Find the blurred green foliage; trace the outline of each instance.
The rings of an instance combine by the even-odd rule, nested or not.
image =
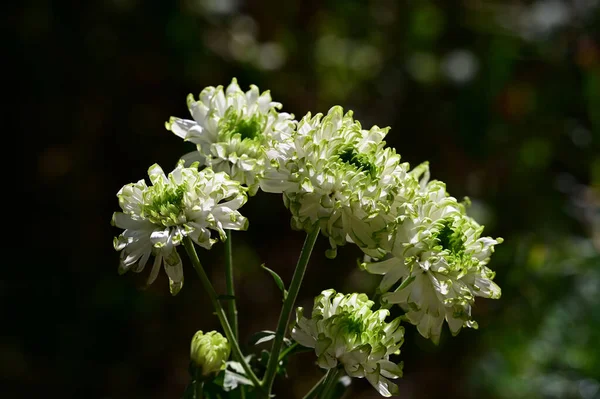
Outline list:
[[[125,0],[74,2],[31,0],[8,5],[8,94],[16,126],[7,132],[17,137],[32,170],[21,192],[32,193],[19,209],[27,209],[27,230],[38,235],[33,243],[28,236],[5,252],[19,259],[5,258],[6,276],[0,286],[5,321],[1,340],[0,393],[2,397],[37,397],[56,393],[66,397],[113,398],[179,398],[187,383],[189,341],[196,330],[218,328],[207,299],[188,267],[184,289],[176,298],[169,297],[165,278],[143,291],[144,276],[116,276],[118,256],[111,248],[110,214],[117,209],[116,193],[121,186],[144,177],[147,167],[156,162],[167,168],[190,148],[162,128],[169,115],[186,115],[186,95],[209,85],[227,84],[235,75],[244,89],[251,83],[272,91],[274,99],[299,118],[307,112],[325,112],[336,103],[352,110],[364,126],[392,126],[388,141],[412,166],[429,159],[434,178],[446,181],[453,196],[472,198],[471,215],[486,225],[487,235],[505,237],[491,263],[504,294],[499,301],[478,300],[474,312],[481,328],[452,338],[446,330],[438,348],[423,339],[409,325],[402,355],[406,376],[398,383],[405,398],[600,398],[600,12],[597,0],[477,1],[310,0],[304,1],[183,0],[170,2]],[[234,235],[242,336],[275,326],[280,304],[279,292],[259,265],[264,262],[288,281],[304,237],[289,230],[289,217],[279,197],[260,194],[243,208],[251,223],[250,233]],[[370,292],[378,281],[356,269],[357,250],[344,247],[334,262],[324,258],[326,243],[318,243],[298,305],[307,305],[324,288]],[[279,397],[301,397],[320,376],[309,352],[290,361],[289,380],[278,379]],[[222,288],[222,248],[201,254],[218,288]],[[377,397],[367,383],[356,381],[347,397]]]

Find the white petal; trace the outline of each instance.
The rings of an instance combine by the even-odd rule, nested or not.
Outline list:
[[[180,158],[184,161],[184,166],[186,167],[190,167],[194,162],[198,162],[203,165],[204,165],[206,157],[199,151],[194,151],[187,153]]]
[[[153,185],[157,184],[157,182],[161,181],[166,184],[168,180],[162,169],[158,164],[153,164],[148,170],[148,174],[151,181]]]
[[[133,219],[130,215],[120,212],[114,212],[112,220],[113,225],[122,229],[130,229],[134,230],[146,228],[152,224],[146,220],[137,219]]]
[[[170,230],[171,229],[167,228],[166,229],[153,231],[151,234],[150,239],[152,243],[156,248],[157,244],[163,245],[167,245],[169,236],[170,236]]]
[[[189,141],[196,142],[198,137],[201,133],[203,129],[194,121],[172,117],[170,121],[166,125],[167,129],[171,131],[176,135],[181,138]]]

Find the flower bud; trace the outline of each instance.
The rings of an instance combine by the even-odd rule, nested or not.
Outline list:
[[[206,376],[213,373],[217,373],[221,370],[225,368],[225,364],[230,355],[231,348],[226,338],[216,331],[212,331],[205,334],[199,330],[194,336],[191,343],[191,358],[195,365],[202,369],[202,375]]]

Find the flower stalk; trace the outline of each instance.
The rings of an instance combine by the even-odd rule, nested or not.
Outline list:
[[[269,397],[276,373],[277,368],[279,361],[279,355],[283,345],[285,334],[288,329],[291,315],[304,275],[315,243],[320,231],[319,225],[315,225],[309,233],[306,238],[292,278],[288,293],[285,299],[279,319],[275,337],[264,377],[262,381],[262,387],[264,388],[265,398]]]
[[[227,294],[229,298],[227,302],[228,319],[232,329],[235,338],[239,338],[238,315],[236,304],[234,284],[233,265],[232,240],[232,230],[226,230],[227,237],[224,243],[225,245],[225,266],[226,288]]]
[[[340,370],[339,368],[332,368],[327,371],[326,377],[321,391],[318,397],[321,399],[327,399],[331,391],[335,386],[336,381],[337,381]]]
[[[183,241],[184,246],[188,255],[189,256],[206,292],[208,293],[218,318],[225,333],[225,334],[231,345],[233,355],[242,366],[247,376],[252,382],[257,389],[261,389],[261,383],[244,358],[238,342],[228,321],[224,311],[218,299],[218,297],[210,280],[201,264],[193,244],[190,238],[186,237]]]
[[[331,370],[328,370],[326,374],[323,375],[323,376],[311,389],[303,398],[304,399],[312,399],[316,397],[316,395],[318,395],[321,390],[323,386],[323,384],[328,377],[330,373]]]
[[[203,399],[204,383],[202,374],[200,368],[198,368],[197,367],[195,375],[196,374],[195,379],[196,377],[194,395],[194,399]]]

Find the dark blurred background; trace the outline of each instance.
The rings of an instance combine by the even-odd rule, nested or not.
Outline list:
[[[387,142],[414,166],[429,159],[433,177],[447,182],[451,195],[473,199],[469,213],[486,226],[486,235],[505,237],[490,264],[504,293],[499,301],[477,299],[474,311],[480,330],[464,330],[453,339],[445,326],[440,346],[433,346],[408,325],[402,355],[406,374],[399,384],[403,398],[600,398],[600,2],[596,0],[476,1],[308,0],[273,1],[211,0],[157,1],[122,0],[58,1],[31,0],[6,5],[5,96],[8,107],[5,159],[16,159],[6,171],[25,170],[16,189],[8,187],[7,217],[16,219],[5,243],[4,278],[0,285],[2,317],[0,340],[0,397],[5,398],[178,398],[188,382],[189,341],[196,330],[218,329],[218,323],[190,265],[185,265],[186,282],[179,296],[170,297],[164,272],[150,288],[143,287],[147,273],[117,276],[118,254],[112,249],[112,238],[120,232],[110,226],[111,213],[118,210],[116,192],[125,184],[147,177],[147,168],[157,161],[168,171],[190,147],[162,126],[170,116],[188,117],[185,95],[238,78],[243,89],[254,83],[300,119],[307,111],[325,112],[336,103],[352,110],[364,126],[392,126]],[[275,328],[281,301],[276,285],[259,266],[263,261],[289,282],[304,236],[289,229],[289,215],[278,195],[258,194],[241,211],[250,218],[250,231],[233,235],[242,336],[246,340],[255,331]],[[326,239],[319,239],[298,302],[308,308],[321,289],[372,292],[378,280],[356,269],[357,248],[343,247],[335,261],[325,259]],[[301,398],[321,375],[310,352],[291,360],[288,380],[280,378],[276,385],[279,398]],[[199,253],[219,290],[223,291],[223,245]],[[355,380],[347,398],[379,397],[365,380]]]

